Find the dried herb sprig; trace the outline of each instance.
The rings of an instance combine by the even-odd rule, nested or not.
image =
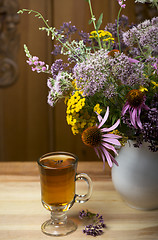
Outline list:
[[[91,220],[92,223],[88,225],[87,224],[83,230],[83,233],[87,235],[90,235],[95,237],[103,234],[104,233],[102,229],[107,227],[106,226],[104,223],[104,221],[103,216],[98,213],[96,214],[91,212],[87,210],[83,210],[79,212],[79,217],[80,219],[84,219]]]

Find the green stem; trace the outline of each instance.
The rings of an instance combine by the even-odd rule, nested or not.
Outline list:
[[[117,20],[117,36],[118,38],[119,50],[121,54],[121,47],[119,33],[119,21],[120,15],[122,8],[123,7],[121,7],[118,13]]]
[[[143,57],[144,56],[146,58],[144,53],[142,49],[138,40],[137,38],[136,41],[140,50],[140,51]]]
[[[46,26],[52,34],[56,39],[56,40],[62,44],[63,46],[64,47],[70,51],[76,54],[75,50],[72,48],[66,45],[68,44],[64,43],[63,43],[57,35],[57,34],[54,30],[54,29],[49,26],[47,22],[42,15],[42,14],[39,13],[39,12],[32,10],[26,9],[22,9],[24,10],[20,10],[19,13],[27,12],[37,14],[35,15],[42,19]],[[80,60],[81,61],[85,60],[80,57],[80,56],[77,56]]]
[[[95,31],[96,31],[98,39],[98,41],[100,49],[102,48],[101,43],[98,32],[95,21],[95,17],[93,13],[91,2],[91,0],[88,0],[90,11],[91,15],[91,19],[93,23]]]

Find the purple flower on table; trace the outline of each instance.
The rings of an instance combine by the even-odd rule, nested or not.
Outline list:
[[[98,157],[101,155],[104,165],[105,167],[105,161],[106,159],[108,163],[111,168],[112,166],[113,161],[117,166],[118,164],[113,155],[117,154],[117,152],[114,146],[112,145],[121,146],[120,142],[117,140],[122,137],[111,133],[111,131],[112,131],[117,128],[120,122],[120,119],[118,119],[116,123],[112,126],[108,128],[102,128],[103,124],[104,125],[108,118],[109,114],[109,107],[107,107],[107,110],[103,118],[97,113],[99,123],[92,127],[90,127],[84,130],[82,134],[82,142],[88,146],[93,147]]]
[[[139,91],[141,90],[134,89],[127,94],[127,100],[125,104],[122,109],[121,115],[124,116],[126,113],[128,111],[130,115],[130,120],[132,125],[137,129],[138,126],[141,130],[143,128],[142,124],[140,120],[140,116],[141,112],[142,109],[149,110],[149,108],[145,103],[146,98],[143,93],[143,92]]]
[[[79,212],[79,218],[81,219],[85,219],[90,220],[90,224],[86,225],[84,229],[83,228],[83,233],[87,235],[90,235],[95,237],[104,234],[103,229],[106,228],[106,224],[104,222],[103,216],[98,213],[93,213],[87,210],[83,210]]]

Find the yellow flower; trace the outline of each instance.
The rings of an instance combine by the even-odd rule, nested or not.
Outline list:
[[[142,92],[148,91],[148,89],[143,87],[144,86],[140,86],[139,90]]]
[[[102,111],[101,107],[100,109],[100,104],[96,104],[94,107],[93,111],[98,113],[99,115]]]
[[[153,89],[157,87],[158,87],[158,83],[154,82],[156,81],[151,80],[151,82],[154,86]]]
[[[75,135],[79,133],[78,129],[75,128],[77,127],[72,127],[71,129],[73,134]]]
[[[106,40],[108,38],[107,42],[109,40],[114,40],[114,38],[112,38],[112,34],[108,31],[100,30],[98,31],[98,35],[96,31],[94,31],[90,32],[90,36],[91,34],[90,38],[97,38],[99,34],[99,38],[105,38],[106,36]]]
[[[97,32],[95,31],[91,31],[90,34],[91,36],[88,38],[96,38],[97,36]]]
[[[67,112],[66,110],[67,116],[68,117],[66,117],[68,125],[71,125],[72,128],[71,128],[74,135],[78,134],[78,133],[83,131],[82,129],[84,128],[87,123],[85,119],[83,118],[82,120],[83,113],[84,115],[85,110],[83,109],[85,105],[86,99],[82,97],[82,95],[80,91],[76,91],[74,94],[69,97],[68,101],[66,101],[67,107]]]
[[[81,123],[81,128],[84,128],[86,124],[86,121],[84,119]]]
[[[110,41],[114,42],[114,38],[108,37],[110,38],[106,38],[102,40],[104,41]]]
[[[78,120],[74,119],[73,120],[71,124],[72,126],[76,126],[75,125],[77,121]]]
[[[94,123],[93,122],[89,122],[88,125],[88,127],[90,127],[94,126]]]
[[[111,37],[112,39],[112,34],[108,31],[103,31],[100,33],[101,37],[106,37],[104,36]]]

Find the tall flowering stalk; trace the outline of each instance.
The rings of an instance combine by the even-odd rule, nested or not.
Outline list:
[[[88,2],[90,10],[91,15],[91,19],[90,23],[93,22],[94,28],[96,32],[99,45],[100,49],[102,48],[100,39],[99,35],[98,30],[100,26],[98,25],[101,25],[102,20],[102,16],[104,15],[101,15],[99,20],[97,25],[96,23],[96,19],[93,13],[92,7],[91,0],[85,0]]]
[[[119,32],[119,23],[120,15],[123,7],[124,9],[126,6],[126,4],[124,2],[127,0],[118,0],[119,6],[120,4],[120,9],[118,13],[117,20],[117,35],[119,47],[119,51],[121,52],[121,46]]]

